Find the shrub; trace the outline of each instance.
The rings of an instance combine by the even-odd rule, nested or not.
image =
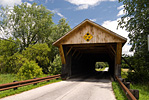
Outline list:
[[[42,74],[42,68],[39,67],[38,64],[33,61],[29,61],[25,63],[24,62],[23,67],[22,65],[17,74],[19,78],[24,80],[25,79],[31,79],[35,77],[37,77]]]
[[[55,74],[60,74],[61,72],[61,65],[62,67],[61,59],[59,55],[56,55],[54,58],[53,62],[50,63],[51,67],[50,65],[49,70],[50,74],[57,75]]]
[[[22,53],[24,56],[25,57],[30,61],[33,60],[31,61],[36,61],[37,64],[38,62],[38,64],[42,69],[44,73],[48,73],[48,69],[50,62],[50,56],[51,50],[46,43],[41,44],[43,43],[41,43],[37,43],[39,44],[31,45],[27,48]]]
[[[23,57],[24,56],[19,53],[15,53],[14,55],[6,57],[5,56],[1,56],[0,59],[0,70],[1,68],[0,72],[3,73],[12,73],[16,74],[20,68],[24,63],[28,61],[27,59]]]

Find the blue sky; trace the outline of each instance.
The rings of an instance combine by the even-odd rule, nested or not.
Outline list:
[[[89,19],[111,30],[127,38],[128,32],[124,31],[126,30],[118,29],[117,31],[117,20],[119,20],[122,15],[124,15],[125,12],[123,10],[123,4],[118,2],[118,0],[0,0],[0,6],[7,6],[5,5],[11,6],[15,5],[20,4],[23,2],[27,2],[29,5],[35,2],[39,5],[41,5],[41,4],[54,13],[53,19],[54,23],[58,23],[59,20],[64,17],[68,22],[72,29],[74,27],[86,19]],[[123,53],[128,54],[134,54],[130,52],[129,51],[129,50],[131,46],[127,42],[123,48]],[[129,39],[128,40],[129,42]]]

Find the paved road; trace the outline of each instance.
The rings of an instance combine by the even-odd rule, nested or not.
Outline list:
[[[20,94],[18,94],[1,99],[0,100],[116,100],[114,94],[112,90],[111,81],[108,79],[95,79],[91,78],[87,79],[82,79],[74,78],[76,79],[66,80],[68,81],[63,81],[56,83],[51,84],[27,91]]]

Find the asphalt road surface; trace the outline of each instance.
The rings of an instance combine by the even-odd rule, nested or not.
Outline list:
[[[76,78],[65,81],[63,81],[51,84],[34,89],[18,94],[0,99],[1,100],[116,100],[114,94],[112,90],[112,85],[110,80],[108,79],[99,79],[92,77],[86,79],[80,78]]]

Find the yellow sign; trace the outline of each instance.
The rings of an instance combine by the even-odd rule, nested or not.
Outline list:
[[[83,37],[87,42],[90,41],[93,37],[88,31]]]

